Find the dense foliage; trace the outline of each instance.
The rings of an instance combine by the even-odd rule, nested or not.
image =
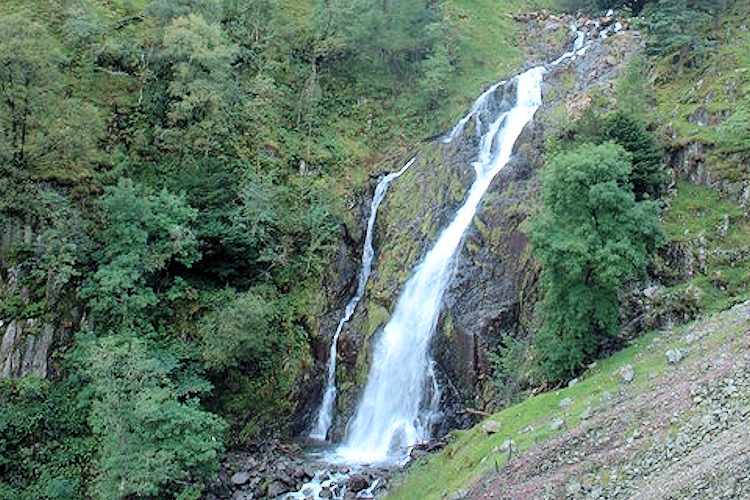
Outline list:
[[[617,333],[619,312],[618,289],[628,279],[642,277],[656,247],[662,239],[657,217],[658,207],[653,201],[637,201],[633,188],[633,172],[631,155],[615,143],[606,142],[600,145],[585,144],[557,155],[549,161],[542,175],[542,201],[546,210],[536,218],[530,231],[530,239],[543,267],[542,279],[545,293],[543,324],[535,339],[536,350],[540,355],[543,374],[549,379],[556,380],[573,375],[603,347]]]
[[[440,5],[422,0],[393,2],[359,1],[112,0],[8,1],[0,3],[0,185],[0,319],[65,324],[76,334],[63,340],[52,363],[55,382],[17,381],[0,387],[0,495],[4,498],[194,498],[217,467],[224,445],[249,443],[260,435],[289,433],[303,370],[311,364],[310,335],[323,303],[320,291],[326,266],[336,245],[343,205],[332,193],[352,165],[360,165],[376,146],[405,132],[422,133],[452,74],[455,57],[447,51]],[[410,103],[411,123],[401,118],[371,124],[374,113],[386,114],[396,100]]]

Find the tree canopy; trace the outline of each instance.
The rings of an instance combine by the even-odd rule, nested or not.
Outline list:
[[[574,375],[617,332],[619,308],[617,294],[618,287],[627,280],[642,277],[654,251],[662,238],[657,217],[657,205],[650,201],[637,202],[631,186],[632,167],[630,154],[615,143],[610,142],[599,145],[586,144],[551,158],[542,175],[542,202],[546,210],[534,220],[529,234],[535,253],[542,263],[542,277],[545,294],[543,324],[534,342],[541,356],[543,373],[549,378],[555,380]]]

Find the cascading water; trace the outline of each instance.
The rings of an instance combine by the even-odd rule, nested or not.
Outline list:
[[[373,195],[362,254],[362,267],[359,275],[358,286],[355,294],[348,304],[333,336],[330,348],[327,379],[327,383],[322,402],[319,408],[314,426],[309,435],[310,439],[325,440],[333,418],[333,407],[337,391],[335,375],[336,371],[337,343],[343,327],[349,320],[353,314],[364,293],[371,272],[371,268],[374,251],[372,243],[374,227],[378,209],[385,196],[388,188],[392,181],[401,176],[414,163],[414,157],[398,171],[390,173],[384,177],[378,184]]]
[[[338,449],[339,456],[352,463],[377,463],[395,461],[405,458],[405,451],[409,446],[430,439],[423,410],[423,400],[431,361],[428,356],[428,347],[439,316],[444,291],[448,283],[454,257],[485,193],[494,177],[509,162],[516,140],[541,104],[541,82],[546,69],[541,65],[522,73],[504,86],[506,90],[516,89],[515,104],[492,122],[482,136],[478,158],[473,164],[477,175],[464,203],[405,285],[392,316],[386,325],[375,347],[372,364],[362,398],[354,418],[350,425],[346,442]],[[469,114],[464,123],[472,116],[478,116],[486,98],[483,94],[480,104],[475,103],[476,112]],[[448,137],[449,141],[461,134],[455,128]]]
[[[541,104],[541,82],[546,69],[540,66],[529,70],[507,83],[501,82],[491,87],[477,99],[471,109],[441,141],[448,144],[461,136],[467,123],[474,117],[476,134],[481,137],[477,159],[474,163],[476,178],[463,205],[407,283],[392,316],[375,347],[372,364],[362,399],[348,430],[348,438],[338,449],[325,455],[325,462],[346,464],[350,473],[319,470],[314,479],[295,492],[285,495],[285,499],[330,498],[339,500],[349,495],[346,491],[348,474],[366,469],[367,464],[388,462],[399,463],[408,459],[408,446],[428,439],[433,418],[438,416],[441,391],[437,380],[436,365],[428,356],[428,345],[438,319],[443,292],[449,281],[452,262],[483,195],[496,175],[509,161],[515,141]],[[586,33],[578,31],[574,24],[570,29],[576,36],[572,50],[546,66],[551,67],[584,55],[593,42]],[[380,481],[376,478],[370,487],[356,494],[355,498],[373,498]],[[602,31],[607,35],[622,30],[622,24],[616,23]],[[514,91],[513,106],[499,94]]]

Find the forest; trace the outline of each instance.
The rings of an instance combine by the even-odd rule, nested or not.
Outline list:
[[[295,432],[301,377],[313,367],[321,316],[331,305],[324,288],[345,227],[358,223],[350,208],[384,169],[383,158],[445,132],[474,96],[479,83],[508,75],[523,64],[523,54],[510,43],[517,31],[508,14],[545,8],[558,12],[625,10],[648,36],[644,59],[661,74],[687,75],[712,57],[722,40],[716,34],[721,18],[735,7],[729,0],[539,0],[498,2],[486,33],[506,37],[495,51],[481,43],[479,18],[466,22],[467,0],[0,0],[0,336],[16,324],[40,339],[48,324],[57,332],[45,375],[0,376],[0,499],[200,499],[226,451],[271,438],[287,439]],[[528,231],[542,274],[542,325],[530,348],[536,353],[535,377],[551,385],[568,380],[617,344],[620,289],[646,275],[668,234],[659,221],[667,184],[664,172],[665,143],[653,115],[643,112],[640,93],[649,87],[634,74],[622,82],[618,109],[593,109],[552,142],[541,181],[542,209]],[[746,100],[723,124],[714,151],[734,173],[750,156],[750,120]],[[497,385],[517,384],[517,354],[511,342],[495,356]],[[600,196],[585,205],[577,196],[579,185],[596,186]]]

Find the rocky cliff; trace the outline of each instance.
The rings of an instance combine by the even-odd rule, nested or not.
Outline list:
[[[552,69],[544,80],[544,104],[517,143],[513,160],[493,181],[456,260],[454,276],[447,291],[433,346],[444,390],[444,408],[452,408],[447,426],[463,425],[457,418],[468,400],[481,409],[485,407],[491,363],[489,358],[506,333],[521,339],[532,332],[537,294],[538,267],[531,258],[523,225],[538,209],[538,173],[544,162],[547,141],[594,100],[613,93],[614,82],[641,47],[640,34],[626,29],[591,46],[586,55]],[[338,374],[339,394],[333,439],[341,438],[365,380],[373,339],[388,319],[403,283],[452,217],[473,179],[472,161],[477,139],[471,120],[460,138],[447,145],[438,139],[424,143],[411,153],[417,158],[410,170],[393,184],[381,208],[376,227],[376,265],[364,299],[340,337]],[[516,19],[526,26],[525,50],[539,60],[541,54],[561,54],[572,45],[571,24],[597,38],[600,29],[589,19],[539,13]],[[345,232],[348,244],[341,247],[336,267],[345,270],[333,284],[345,292],[330,293],[342,305],[354,282],[354,267],[361,242],[350,235],[360,233],[366,217],[362,214],[359,229]],[[320,330],[321,345],[329,343],[338,313],[334,312]],[[381,170],[395,170],[409,157],[403,153],[398,160],[390,159]],[[313,390],[309,400],[301,401],[302,414],[313,407],[320,393]],[[317,349],[319,373],[324,373],[327,350]]]

